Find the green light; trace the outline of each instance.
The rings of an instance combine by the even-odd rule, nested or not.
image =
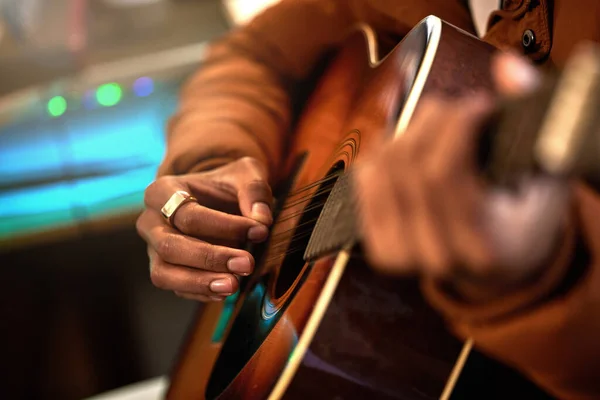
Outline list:
[[[60,96],[56,96],[49,100],[47,107],[49,113],[53,117],[58,117],[62,115],[66,112],[67,108],[67,103],[64,97]]]
[[[103,106],[108,107],[118,104],[121,99],[122,95],[122,89],[118,84],[114,83],[110,83],[102,85],[97,89],[96,93],[96,97],[99,104]]]

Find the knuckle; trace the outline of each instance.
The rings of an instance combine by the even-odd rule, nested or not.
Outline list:
[[[216,270],[219,268],[219,264],[218,257],[216,253],[216,246],[209,244],[208,243],[202,253],[203,265],[205,269],[210,270]]]
[[[181,230],[185,231],[189,231],[195,224],[195,215],[182,207],[175,216],[176,224]]]
[[[173,183],[176,178],[174,176],[168,175],[163,175],[165,176],[158,177],[155,181],[155,187],[159,188],[162,187],[169,186]]]
[[[246,156],[239,159],[239,163],[245,167],[246,167],[254,169],[259,168],[261,167],[260,163],[256,158],[248,156]]]
[[[174,240],[174,236],[170,234],[167,234],[157,242],[156,247],[156,251],[162,259],[169,259],[173,252]]]
[[[211,246],[209,245],[205,245],[205,246],[201,251],[200,249],[200,253],[199,257],[202,261],[201,263],[202,267],[208,269],[208,264],[210,263],[211,259],[211,254],[210,256],[211,250]]]
[[[204,259],[206,268],[211,270],[215,268],[215,257],[214,253],[210,247],[205,253],[205,257]]]
[[[240,161],[241,165],[254,175],[261,177],[260,181],[266,174],[266,167],[263,162],[255,158],[251,157],[243,157]]]
[[[144,192],[144,203],[149,206],[150,202],[150,199],[155,196],[159,191],[160,193],[161,188],[169,187],[173,182],[175,178],[171,176],[163,176],[158,178],[149,185],[146,188]]]

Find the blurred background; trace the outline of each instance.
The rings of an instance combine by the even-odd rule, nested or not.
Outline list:
[[[205,44],[277,0],[0,0],[0,274],[0,399],[79,399],[169,372],[187,328],[200,306],[154,288],[148,278],[148,265],[144,242],[136,236],[134,221],[141,210],[144,188],[152,181],[165,149],[165,124],[177,106],[179,85],[201,64]]]

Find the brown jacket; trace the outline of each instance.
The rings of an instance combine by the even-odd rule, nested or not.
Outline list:
[[[244,155],[250,155],[267,161],[274,180],[289,133],[292,99],[324,52],[341,41],[350,27],[358,21],[367,22],[381,32],[401,37],[425,16],[433,14],[466,30],[474,32],[470,14],[463,1],[451,0],[285,0],[280,4],[266,11],[247,26],[232,32],[212,46],[204,66],[188,83],[183,91],[180,110],[169,126],[168,150],[159,174],[176,174],[209,168]],[[600,399],[600,224],[600,199],[582,184],[577,186],[573,203],[571,228],[558,255],[536,282],[500,301],[483,304],[464,304],[430,282],[425,285],[425,295],[451,322],[459,335],[473,337],[479,348],[520,370],[556,396],[566,399]],[[574,45],[584,39],[600,41],[600,0],[504,0],[503,9],[492,14],[485,40],[500,48],[511,48],[523,53],[542,66],[562,66]],[[535,43],[526,50],[522,45],[523,33],[529,29],[535,34]]]

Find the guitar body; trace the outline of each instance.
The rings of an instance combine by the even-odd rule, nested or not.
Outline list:
[[[424,94],[437,92],[452,96],[490,89],[489,62],[494,49],[470,35],[434,17],[428,17],[412,30],[401,43],[382,59],[378,61],[374,34],[365,26],[346,43],[329,65],[306,105],[295,134],[286,171],[288,179],[283,199],[279,204],[269,243],[257,255],[257,270],[243,284],[239,296],[222,304],[207,305],[202,315],[194,325],[175,370],[167,397],[173,399],[435,399],[460,392],[465,375],[456,380],[466,360],[468,372],[471,359],[482,378],[483,364],[470,356],[467,348],[448,332],[444,322],[422,299],[417,280],[393,279],[375,274],[350,248],[328,253],[308,263],[303,257],[312,232],[333,185],[358,159],[376,151],[383,141],[402,134]]]

